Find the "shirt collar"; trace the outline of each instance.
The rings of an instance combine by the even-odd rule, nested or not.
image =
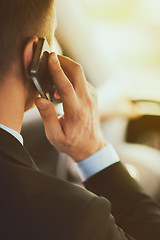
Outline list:
[[[2,124],[0,124],[0,128],[1,128],[12,135],[23,145],[23,138],[21,134],[20,134],[16,131]]]

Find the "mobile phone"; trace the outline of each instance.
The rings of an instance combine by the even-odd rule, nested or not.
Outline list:
[[[29,71],[29,74],[37,90],[41,96],[42,98],[46,98],[47,100],[51,100],[50,94],[52,93],[52,97],[54,95],[55,87],[48,68],[48,59],[49,55],[51,52],[49,45],[46,39],[44,38],[39,38],[37,43],[35,43],[33,51],[33,56],[31,64]]]

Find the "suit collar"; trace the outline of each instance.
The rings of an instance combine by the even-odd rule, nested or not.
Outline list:
[[[16,163],[24,165],[29,167],[38,169],[38,168],[27,151],[17,139],[9,133],[2,129],[0,129],[0,153],[1,153],[6,156],[8,160],[16,162]]]
[[[20,141],[23,146],[23,136],[22,138],[21,134],[14,130],[2,124],[0,124],[0,128],[1,128],[12,135]]]

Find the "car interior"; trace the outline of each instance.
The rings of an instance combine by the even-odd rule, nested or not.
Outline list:
[[[160,64],[160,47],[159,43],[160,37],[160,16],[158,12],[160,9],[160,2],[155,3],[151,0],[146,1],[140,0],[123,1],[113,0],[70,0],[66,1],[60,0],[57,3],[57,28],[52,48],[57,54],[63,54],[73,59],[82,65],[88,81],[92,83],[97,91],[99,112],[101,120],[102,131],[108,142],[112,143],[116,149],[122,161],[133,178],[137,179],[147,192],[160,204]],[[45,136],[44,127],[40,116],[35,106],[34,108],[25,113],[22,130],[22,134],[24,138],[24,144],[27,149],[39,168],[43,171],[76,184],[83,186],[74,164],[71,158],[63,153],[58,152],[53,146],[51,146]],[[58,114],[62,114],[63,111],[61,102],[54,105]]]

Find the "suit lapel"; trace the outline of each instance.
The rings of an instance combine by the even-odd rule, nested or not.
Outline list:
[[[13,136],[4,130],[2,129],[0,129],[0,153],[7,157],[8,157],[9,161],[13,161],[18,163],[21,164],[25,165],[32,168],[36,168],[38,171],[38,168],[27,151],[21,143]]]

